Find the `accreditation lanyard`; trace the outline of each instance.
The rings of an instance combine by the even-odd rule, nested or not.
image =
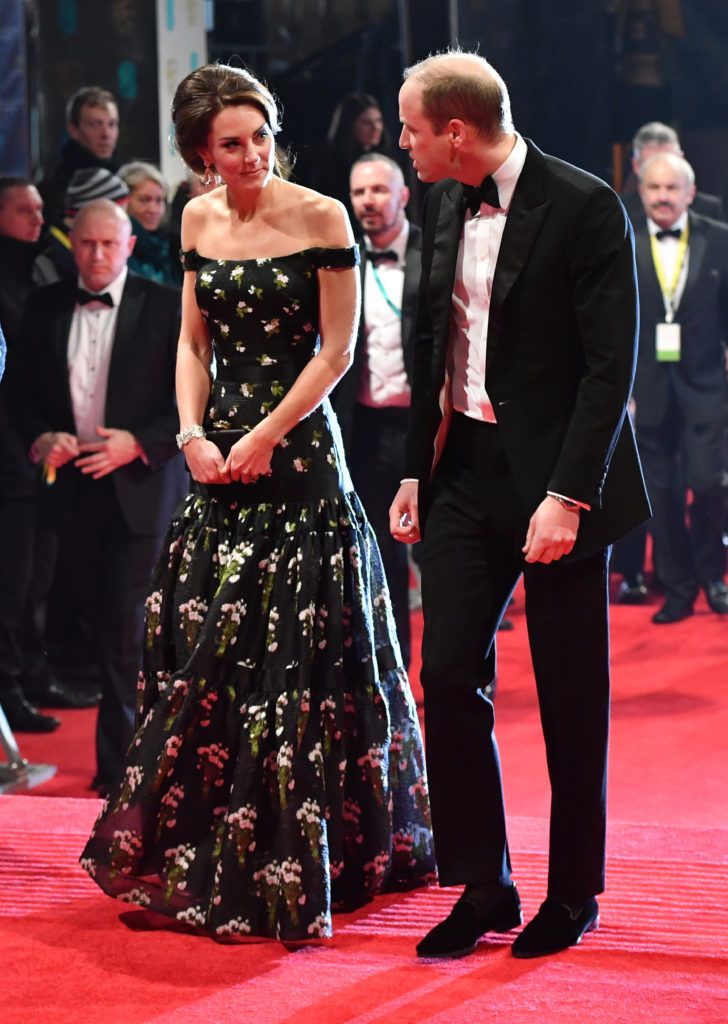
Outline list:
[[[370,262],[371,267],[375,281],[384,299],[388,306],[397,317],[401,319],[402,309],[395,304],[387,292],[382,281],[376,265],[374,262]]]
[[[671,281],[668,282],[660,255],[660,247],[655,234],[651,234],[651,249],[653,262],[661,289],[665,306],[665,322],[669,324],[673,322],[675,313],[675,295],[682,272],[687,254],[689,229],[687,220],[679,237],[677,256]]]

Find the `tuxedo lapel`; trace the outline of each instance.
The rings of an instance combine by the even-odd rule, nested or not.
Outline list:
[[[691,293],[697,283],[703,267],[707,246],[707,239],[700,225],[689,214],[689,226],[688,271],[684,289],[677,309],[685,302],[689,301]]]
[[[506,221],[494,275],[491,297],[491,307],[501,307],[526,263],[536,237],[552,201],[546,198],[543,179],[545,168],[544,156],[532,143],[528,143],[529,150],[511,202]]]
[[[454,184],[450,190],[442,194],[434,240],[433,255],[430,273],[430,306],[433,334],[436,346],[445,346],[448,342],[453,289],[458,252],[463,223],[462,202],[463,187],[459,182]]]
[[[141,336],[140,318],[145,296],[139,280],[130,274],[127,278],[120,304],[112,350],[107,389],[106,404],[106,420],[113,421],[116,417],[116,403],[129,402],[129,395],[120,393],[119,382],[124,377],[123,368],[131,360],[136,360],[138,372],[143,372],[143,352],[140,344]]]
[[[664,302],[652,254],[650,234],[645,219],[635,228],[635,255],[638,272],[641,311],[643,323],[653,322],[664,319]]]
[[[74,309],[75,284],[68,291],[68,296],[64,295],[62,304],[53,320],[54,335],[53,356],[55,364],[51,371],[57,379],[63,396],[63,403],[70,423],[74,422],[69,376],[69,339]]]

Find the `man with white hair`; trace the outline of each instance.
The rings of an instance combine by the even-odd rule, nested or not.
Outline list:
[[[701,586],[712,612],[728,615],[728,587],[724,581],[726,561],[722,538],[722,503],[723,439],[728,416],[728,384],[726,380],[725,344],[728,337],[728,226],[693,213],[691,206],[696,191],[692,166],[680,155],[659,152],[642,165],[640,185],[644,216],[635,224],[636,252],[641,311],[638,360],[634,388],[637,439],[653,510],[652,530],[656,567],[666,599],[651,621],[669,625],[690,616]],[[692,492],[692,502],[687,506],[686,488]]]
[[[680,157],[684,156],[678,134],[671,126],[658,121],[652,121],[641,126],[633,136],[631,162],[632,174],[622,194],[623,202],[633,223],[641,219],[643,211],[638,186],[642,166],[655,155],[662,153],[671,153]],[[697,190],[693,200],[693,212],[718,220],[725,221],[725,214],[721,197]]]
[[[495,632],[519,577],[524,574],[527,621],[552,791],[548,887],[544,904],[511,947],[517,957],[539,957],[575,944],[598,923],[597,895],[603,890],[609,700],[608,548],[649,515],[631,425],[625,414],[634,368],[637,310],[631,227],[619,199],[607,185],[587,173],[545,154],[514,130],[506,84],[484,59],[474,54],[445,54],[429,58],[407,71],[400,94],[401,146],[407,150],[420,180],[433,183],[425,204],[411,411],[403,479],[390,513],[391,532],[407,543],[422,537],[423,663],[428,770],[438,871],[442,885],[466,885],[450,915],[426,935],[416,949],[422,958],[467,955],[486,932],[506,932],[521,922],[520,898],[512,881],[493,706],[486,693],[495,672]]]
[[[162,534],[181,491],[181,470],[174,438],[178,422],[174,396],[174,376],[180,312],[178,291],[129,273],[126,264],[134,244],[128,214],[108,198],[85,204],[74,219],[72,243],[78,274],[76,281],[62,280],[37,291],[23,318],[18,374],[13,381],[14,412],[33,461],[42,465],[48,486],[41,490],[39,517],[45,530],[58,534],[59,541],[68,546],[72,577],[66,581],[89,625],[95,644],[102,690],[96,733],[97,774],[92,785],[103,795],[120,780],[125,752],[133,734],[136,683],[140,659],[146,590]]]

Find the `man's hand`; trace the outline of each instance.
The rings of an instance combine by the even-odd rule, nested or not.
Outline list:
[[[77,459],[75,464],[85,475],[91,475],[93,479],[100,479],[144,454],[141,445],[131,432],[116,428],[107,428],[99,426],[95,431],[103,440],[85,443],[79,446],[81,457]]]
[[[78,457],[80,450],[76,436],[63,432],[46,432],[36,439],[31,450],[33,457],[36,461],[55,468],[60,468],[71,460]]]
[[[390,532],[395,539],[408,544],[412,544],[420,540],[418,508],[418,481],[405,481],[400,487],[390,508]]]
[[[530,520],[525,544],[522,550],[527,562],[548,564],[561,558],[573,549],[579,527],[580,509],[572,511],[567,510],[553,497],[547,496],[536,509]]]

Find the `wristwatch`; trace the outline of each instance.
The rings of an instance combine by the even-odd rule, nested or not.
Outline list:
[[[572,512],[576,512],[580,510],[581,506],[576,502],[558,495],[552,494],[548,495],[553,498],[567,511]]]
[[[194,424],[182,429],[176,436],[176,444],[181,451],[188,442],[195,438],[206,438],[206,433],[203,427],[198,424]]]

